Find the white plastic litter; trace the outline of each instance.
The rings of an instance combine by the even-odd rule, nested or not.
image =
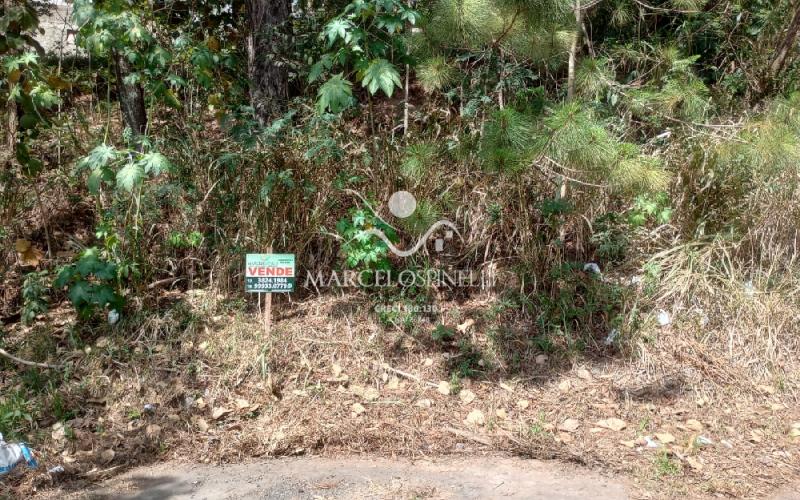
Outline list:
[[[597,263],[589,262],[591,263],[586,263],[583,268],[584,273],[585,272],[590,272],[594,274],[601,274],[601,272],[600,268]]]
[[[56,474],[60,474],[65,472],[65,468],[61,465],[57,465],[48,469],[48,473],[55,475]]]
[[[698,436],[696,439],[696,443],[700,446],[702,446],[713,445],[713,441],[710,439],[704,436]]]
[[[658,324],[663,327],[668,325],[671,323],[671,319],[670,315],[667,311],[661,310],[659,311],[657,318]]]
[[[28,447],[24,443],[12,444],[6,443],[3,438],[2,434],[0,434],[0,476],[7,474],[12,470],[20,463],[24,461],[29,467],[33,468],[37,467],[37,463]]]
[[[608,346],[612,345],[618,336],[620,332],[619,329],[615,328],[611,330],[607,336],[604,341],[604,345]]]
[[[651,448],[660,448],[661,444],[655,441],[650,437],[645,435],[644,439],[646,443],[646,447]]]
[[[113,309],[108,312],[108,321],[109,325],[113,325],[117,323],[119,320],[120,316],[119,312],[115,309]]]

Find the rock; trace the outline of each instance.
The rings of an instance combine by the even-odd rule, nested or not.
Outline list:
[[[703,424],[697,420],[695,419],[688,419],[685,424],[687,428],[696,432],[699,432],[703,430]]]
[[[558,430],[566,432],[574,432],[581,426],[581,422],[575,419],[569,418],[561,423],[558,427]]]
[[[459,392],[459,398],[464,404],[468,404],[474,401],[476,397],[476,395],[472,391],[468,389],[464,389]]]
[[[110,463],[115,457],[115,451],[112,449],[106,449],[100,454],[100,458],[103,463]]]
[[[440,381],[437,387],[437,392],[438,392],[443,395],[450,395],[450,389],[451,391],[450,383],[445,381]]]
[[[616,431],[620,431],[626,427],[626,423],[622,420],[617,418],[607,418],[609,419],[604,419],[597,422],[597,426]]]
[[[224,417],[232,412],[230,409],[222,407],[217,407],[212,410],[212,419],[217,420],[218,420]]]
[[[674,442],[675,442],[675,438],[672,434],[668,433],[664,432],[666,433],[656,433],[655,436],[660,442],[664,444],[668,444]]]
[[[359,403],[354,403],[351,408],[352,410],[352,416],[356,417],[360,415],[366,411],[365,407]]]
[[[482,411],[478,409],[473,409],[467,416],[464,423],[470,424],[483,426],[485,423],[485,417]]]

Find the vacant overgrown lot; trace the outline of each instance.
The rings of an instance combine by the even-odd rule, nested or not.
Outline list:
[[[495,453],[573,461],[630,476],[641,496],[762,496],[798,474],[798,356],[800,349],[800,268],[797,261],[800,214],[800,103],[797,50],[800,24],[799,1],[667,0],[566,1],[400,0],[202,2],[74,1],[74,45],[43,53],[35,43],[47,11],[39,2],[5,2],[0,13],[0,85],[5,137],[0,157],[0,430],[7,440],[30,442],[45,466],[4,479],[0,494],[74,491],[138,464],[167,460],[237,461],[260,456],[361,453],[410,456]],[[271,331],[265,332],[256,296],[243,293],[245,253],[294,253],[299,277],[295,293],[273,296]],[[318,286],[304,282],[305,274],[357,273],[369,279],[383,272],[421,274],[455,268],[491,276],[492,284],[472,288],[448,285]],[[399,190],[414,194],[414,210],[399,216],[389,202]],[[453,234],[429,229],[444,219],[458,229]],[[430,237],[411,257],[391,248],[406,250]]]

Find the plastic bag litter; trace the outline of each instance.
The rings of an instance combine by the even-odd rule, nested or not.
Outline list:
[[[584,273],[585,272],[591,272],[589,273],[600,275],[601,271],[599,265],[593,262],[589,262],[591,263],[586,263],[583,268]]]
[[[23,461],[31,468],[37,467],[37,463],[30,450],[24,443],[12,444],[6,443],[3,438],[2,434],[0,434],[0,477],[12,471],[17,465]]]

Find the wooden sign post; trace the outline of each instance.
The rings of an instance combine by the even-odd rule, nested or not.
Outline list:
[[[272,293],[289,293],[295,290],[295,254],[277,254],[267,253],[265,254],[247,254],[245,266],[245,292],[265,294],[264,301],[263,320],[265,335],[269,335],[271,331],[271,323]]]

